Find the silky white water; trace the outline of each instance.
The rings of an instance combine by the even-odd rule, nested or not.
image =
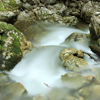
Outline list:
[[[38,41],[34,41],[33,44],[35,46],[32,51],[28,52],[30,53],[25,54],[23,58],[15,67],[10,73],[9,76],[14,80],[23,84],[26,89],[27,90],[29,95],[45,94],[49,91],[54,87],[62,87],[62,85],[60,79],[61,79],[61,75],[63,75],[68,72],[62,67],[62,63],[59,58],[59,55],[62,50],[67,47],[79,49],[80,51],[80,49],[89,53],[93,54],[89,48],[87,44],[82,45],[82,44],[75,42],[66,43],[64,42],[65,40],[71,33],[76,32],[81,33],[85,33],[83,34],[90,32],[87,30],[88,31],[84,31],[77,29],[73,28],[59,27],[54,26],[47,29],[51,30],[49,33],[42,37],[42,36],[38,38]],[[95,64],[95,61],[88,56],[86,54],[84,59],[88,61],[89,65]]]

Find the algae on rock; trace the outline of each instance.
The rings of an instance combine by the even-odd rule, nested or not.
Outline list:
[[[0,44],[0,70],[10,70],[22,59],[24,51],[32,47],[31,43],[26,41],[26,40],[25,36],[12,25],[10,24],[8,24],[4,22],[0,22],[0,33],[1,37]]]

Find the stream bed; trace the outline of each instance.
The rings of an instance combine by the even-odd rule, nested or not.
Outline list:
[[[49,30],[49,32],[41,35],[41,37],[38,33],[34,38],[37,40],[31,40],[31,41],[34,46],[34,47],[29,53],[25,54],[22,60],[16,65],[14,69],[10,71],[9,75],[11,79],[15,80],[16,82],[20,82],[24,86],[28,93],[28,95],[33,96],[40,94],[44,96],[51,91],[56,88],[59,88],[63,90],[61,91],[65,91],[65,89],[66,85],[61,81],[61,75],[63,75],[67,73],[72,73],[74,72],[64,68],[63,67],[62,62],[59,57],[60,52],[64,49],[67,48],[73,48],[84,51],[85,52],[90,53],[93,57],[98,58],[90,49],[88,46],[90,45],[88,44],[82,44],[78,42],[65,42],[65,40],[70,34],[75,32],[80,33],[88,34],[89,32],[88,27],[84,27],[84,24],[83,27],[83,28],[79,28],[80,25],[78,26],[79,29],[74,28],[70,27],[66,27],[62,26],[53,25],[49,27],[47,27],[47,30]],[[92,75],[94,76],[96,75],[89,70],[94,66],[97,67],[100,65],[88,56],[89,55],[84,54],[84,61],[85,59],[88,63],[89,64],[87,69],[86,70],[82,72],[77,72],[80,73],[84,76]],[[75,80],[68,84],[67,85],[68,91],[72,92],[71,91],[71,89],[75,89],[79,87],[79,85],[82,84],[80,79],[80,84],[78,83]],[[59,100],[54,98],[52,99],[49,100]],[[75,99],[67,99],[70,100],[77,100]],[[64,99],[58,99],[61,100],[66,100]],[[82,99],[76,99],[79,100],[84,100]],[[58,89],[56,92],[59,91]],[[59,95],[58,93],[57,95]],[[87,100],[89,100],[88,98]]]

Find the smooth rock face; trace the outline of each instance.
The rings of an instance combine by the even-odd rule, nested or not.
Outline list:
[[[0,5],[0,21],[13,22],[18,14],[19,13],[19,9],[22,5],[21,1],[19,0],[4,0],[0,1],[1,2]]]
[[[83,57],[84,56],[82,51],[80,50],[68,48],[64,49],[60,54],[60,58],[63,62],[63,66],[68,69],[72,71],[79,71],[81,68],[81,70],[85,68],[87,68],[85,67],[89,64],[84,60],[82,59]]]
[[[23,55],[24,52],[29,49],[32,48],[32,44],[29,42],[27,42],[25,37],[20,31],[16,29],[13,25],[5,23],[6,22],[0,22],[0,37],[1,35],[0,44],[0,70],[10,70],[22,59]]]

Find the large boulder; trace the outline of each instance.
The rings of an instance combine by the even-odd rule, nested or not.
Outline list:
[[[73,41],[78,42],[88,44],[89,44],[90,36],[90,34],[78,33],[75,32],[73,33],[67,37],[65,41],[68,42],[66,41],[70,42],[68,41],[75,42]]]
[[[12,25],[10,24],[8,24],[4,22],[0,22],[0,70],[10,70],[22,59],[23,55],[27,50],[32,48],[32,44],[30,42],[26,41],[26,39],[24,35]]]
[[[19,12],[19,8],[23,7],[22,6],[22,4],[20,0],[0,0],[0,21],[13,22],[15,19]]]
[[[67,69],[71,70],[72,71],[79,71],[84,69],[84,67],[85,69],[88,64],[83,58],[82,60],[83,56],[84,56],[82,51],[80,50],[68,48],[64,49],[60,54],[60,59],[62,60],[63,64],[63,66]]]
[[[97,12],[92,16],[90,26],[89,24],[90,33],[91,43],[90,47],[92,51],[100,56],[100,12]]]
[[[92,16],[95,12],[99,10],[100,9],[98,9],[100,5],[99,6],[99,2],[94,2],[90,1],[88,2],[82,7],[81,14],[81,18],[88,23],[90,23],[90,20]]]

